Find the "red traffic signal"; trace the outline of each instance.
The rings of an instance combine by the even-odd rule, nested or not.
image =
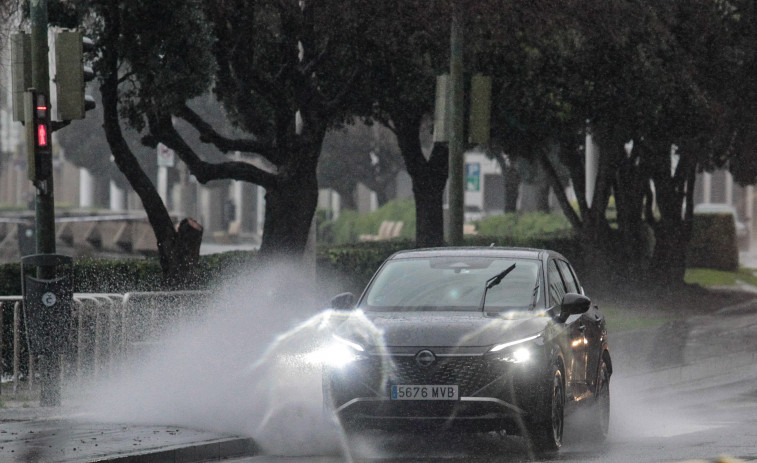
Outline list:
[[[49,116],[49,106],[46,95],[41,93],[36,93],[35,98],[34,118],[35,132],[35,146],[38,148],[50,148]]]
[[[29,89],[24,93],[25,111],[25,128],[28,159],[28,178],[36,183],[52,177],[52,143],[50,125],[50,107],[48,95],[38,92],[33,89]]]

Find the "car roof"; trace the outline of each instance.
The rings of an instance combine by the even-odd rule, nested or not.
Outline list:
[[[391,256],[386,260],[405,259],[435,257],[485,257],[518,258],[535,259],[540,260],[544,258],[546,254],[556,257],[565,258],[557,252],[543,249],[512,247],[497,247],[472,246],[468,247],[442,247],[418,249],[399,251]]]

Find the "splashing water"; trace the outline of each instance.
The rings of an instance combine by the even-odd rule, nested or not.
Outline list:
[[[320,295],[301,279],[293,277],[298,272],[286,265],[246,275],[223,287],[213,298],[214,302],[208,313],[194,320],[181,321],[170,334],[165,334],[148,354],[128,360],[121,374],[93,384],[86,388],[83,409],[88,418],[111,422],[182,426],[250,436],[268,453],[289,455],[338,453],[342,442],[339,427],[323,407],[321,367],[306,361],[308,353],[315,351],[328,340],[338,324],[355,315],[326,310],[319,312]],[[370,323],[364,318],[357,323]]]

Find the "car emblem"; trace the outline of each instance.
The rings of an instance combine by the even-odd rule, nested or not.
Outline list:
[[[434,353],[429,350],[422,350],[417,353],[415,357],[416,363],[421,367],[425,368],[430,366],[436,361],[436,357]]]

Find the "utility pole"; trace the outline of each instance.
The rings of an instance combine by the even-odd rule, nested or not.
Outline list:
[[[37,161],[44,172],[49,172],[48,176],[35,182],[36,190],[36,199],[35,197],[37,254],[56,254],[55,237],[55,219],[53,185],[52,155],[42,157]],[[30,0],[31,35],[31,57],[32,85],[38,94],[43,94],[49,105],[48,31],[47,0]],[[61,403],[60,362],[57,353],[39,356],[40,388],[40,406],[57,406]],[[54,279],[54,270],[47,267],[39,267],[38,274],[39,279]]]
[[[464,198],[464,94],[463,57],[463,11],[459,1],[455,1],[453,5],[453,13],[450,38],[451,45],[450,52],[450,116],[451,126],[449,144],[449,235],[450,244],[457,246],[463,244]]]

